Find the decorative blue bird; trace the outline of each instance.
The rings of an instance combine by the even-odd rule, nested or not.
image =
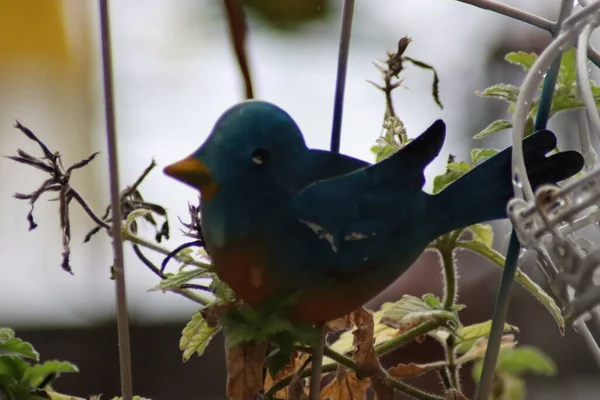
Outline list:
[[[448,232],[474,224],[506,217],[506,204],[513,194],[511,175],[511,153],[509,148],[483,162],[435,196],[423,191],[425,167],[440,153],[445,137],[445,123],[438,119],[423,133],[387,159],[373,165],[348,156],[308,148],[300,130],[292,118],[280,108],[267,102],[252,100],[235,105],[221,116],[205,143],[190,156],[165,168],[166,174],[200,190],[203,236],[217,275],[229,285],[240,299],[256,307],[269,295],[282,291],[301,291],[299,300],[290,317],[297,321],[322,322],[340,317],[352,311],[382,291],[411,266],[431,241]],[[583,157],[575,151],[567,151],[545,157],[557,145],[553,132],[543,130],[524,140],[524,151],[530,179],[534,185],[560,181],[577,173],[583,166]]]

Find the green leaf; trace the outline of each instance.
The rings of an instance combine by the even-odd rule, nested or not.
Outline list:
[[[385,145],[383,146],[379,145],[375,145],[371,147],[371,151],[376,157],[375,162],[379,162],[387,158],[396,152],[398,149],[393,146],[389,145]]]
[[[434,309],[443,309],[443,305],[442,302],[439,297],[436,296],[430,293],[428,293],[422,296],[422,300],[429,306]]]
[[[182,357],[184,362],[188,361],[193,354],[196,353],[200,356],[202,355],[213,337],[220,331],[221,327],[210,327],[203,318],[200,311],[192,316],[192,318],[183,330],[179,345],[180,350],[184,352]]]
[[[461,326],[457,331],[457,335],[460,337],[456,343],[458,343],[489,336],[490,330],[491,330],[492,320],[487,321],[466,326]],[[518,327],[505,323],[503,333],[518,333],[519,331]]]
[[[487,97],[496,98],[511,103],[516,102],[520,91],[519,87],[513,85],[500,83],[487,88],[482,92],[476,90],[476,95],[483,97]]]
[[[32,387],[39,387],[40,383],[49,375],[53,374],[68,373],[74,373],[79,372],[76,366],[68,362],[64,361],[50,360],[43,363],[34,365],[26,371],[22,380]]]
[[[400,330],[406,330],[425,322],[444,320],[457,322],[458,319],[455,313],[443,310],[435,309],[421,299],[410,295],[404,295],[400,300],[392,304],[384,313],[380,323],[382,323]]]
[[[133,396],[133,400],[152,400],[149,398],[147,398],[139,396]],[[110,400],[122,400],[122,398],[120,397],[114,397],[114,398]]]
[[[476,224],[466,228],[473,233],[473,240],[480,242],[487,247],[492,248],[493,244],[493,229],[491,225],[485,224]]]
[[[148,291],[156,291],[161,290],[165,292],[171,289],[180,287],[183,284],[187,283],[192,280],[204,277],[207,277],[213,273],[205,269],[196,267],[192,267],[192,269],[182,271],[176,274],[166,274],[166,278],[161,280],[159,284],[149,289]]]
[[[235,299],[235,294],[231,288],[224,282],[219,279],[216,275],[213,275],[211,283],[209,287],[214,291],[216,297],[226,302]]]
[[[468,163],[464,162],[452,162],[447,164],[447,168],[445,173],[441,175],[436,176],[433,181],[433,194],[436,194],[440,192],[453,182],[455,181],[469,171],[472,167]]]
[[[456,359],[456,364],[461,365],[484,357],[487,350],[488,338],[481,338],[466,342],[461,345],[463,351],[466,345],[471,344],[471,345],[465,353]],[[504,351],[509,350],[515,347],[517,343],[514,339],[514,335],[503,335],[500,345],[501,352]]]
[[[31,344],[20,339],[12,337],[13,338],[7,337],[9,338],[0,341],[0,357],[11,357],[26,358],[31,359],[37,361],[39,360],[39,354],[35,350]]]
[[[13,357],[0,357],[0,387],[4,386],[7,382],[11,382],[15,383],[20,382],[22,378],[26,372],[31,366],[21,358]]]
[[[556,365],[550,357],[537,348],[530,346],[520,346],[511,350],[502,352],[499,356],[496,370],[519,376],[529,372],[541,375],[551,376],[557,374],[557,369]]]
[[[488,321],[461,327],[456,331],[457,337],[455,342],[456,346],[456,352],[459,354],[465,353],[471,349],[475,343],[477,339],[489,337],[492,321],[488,319]],[[503,334],[519,333],[519,329],[515,326],[505,323]]]
[[[512,122],[507,120],[496,120],[489,125],[483,130],[478,133],[474,136],[474,139],[482,139],[492,134],[503,130],[512,128]]]
[[[495,149],[483,148],[475,148],[471,150],[471,162],[475,165],[488,159],[497,154],[499,151]]]
[[[577,73],[576,60],[576,48],[572,48],[564,53],[563,53],[560,66],[559,73],[557,80],[557,85],[565,87],[574,88],[576,84]]]
[[[557,324],[561,334],[564,335],[565,329],[565,321],[561,311],[552,297],[518,268],[516,269],[515,280],[531,293],[549,312]],[[504,268],[505,257],[493,249],[488,247],[477,241],[457,241],[456,247],[472,251],[486,258],[499,267]]]
[[[297,302],[299,297],[300,293],[291,293],[278,293],[270,296],[264,300],[258,310],[246,305],[241,306],[227,311],[223,317],[222,320],[227,332],[227,345],[231,347],[247,342],[256,341],[266,341],[273,340],[273,337],[284,332],[290,332],[294,333],[298,328],[291,323],[288,318],[288,314]]]
[[[512,64],[517,65],[522,67],[524,71],[529,71],[536,61],[538,57],[536,53],[528,53],[521,51],[511,52],[506,55],[505,58],[506,61]]]
[[[53,390],[48,390],[46,391],[48,395],[50,400],[88,400],[84,398],[67,395],[52,391]],[[91,396],[90,395],[89,400],[101,400],[99,396]],[[135,400],[135,395],[134,398]]]
[[[585,103],[582,101],[577,99],[573,93],[569,94],[561,94],[559,90],[557,90],[553,100],[550,113],[550,116],[553,116],[561,112],[567,111],[575,109],[584,107]]]
[[[555,363],[545,354],[538,349],[531,346],[522,346],[515,348],[504,349],[499,353],[496,369],[496,373],[500,373],[517,377],[524,375],[526,373],[533,373],[539,375],[551,376],[556,374],[557,370]],[[480,379],[483,362],[479,361],[474,366],[472,372],[473,376],[476,381]]]
[[[10,339],[15,337],[15,333],[12,329],[4,327],[0,328],[0,342]]]

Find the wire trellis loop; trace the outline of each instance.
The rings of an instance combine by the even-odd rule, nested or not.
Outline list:
[[[593,138],[600,139],[600,118],[589,82],[588,59],[591,32],[600,25],[600,1],[579,1],[580,8],[564,21],[559,33],[538,58],[523,81],[513,116],[513,137],[512,168],[515,196],[507,206],[508,215],[521,243],[537,253],[538,265],[550,283],[551,294],[562,308],[565,319],[585,338],[600,366],[600,348],[591,335],[586,323],[590,318],[600,328],[600,245],[584,237],[590,234],[600,235],[600,168],[596,165],[597,155],[591,144]],[[576,112],[581,150],[585,160],[585,168],[582,174],[572,178],[564,186],[545,185],[533,191],[526,172],[522,142],[524,135],[526,118],[545,73],[553,62],[573,46],[577,47],[576,57],[577,73],[577,97],[585,106]]]

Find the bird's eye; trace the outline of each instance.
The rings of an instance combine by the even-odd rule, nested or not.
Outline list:
[[[252,162],[256,165],[260,167],[264,166],[268,163],[270,158],[270,154],[267,150],[263,149],[256,149],[252,154]]]

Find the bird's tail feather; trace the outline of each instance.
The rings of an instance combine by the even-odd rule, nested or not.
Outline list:
[[[477,223],[499,219],[507,217],[506,208],[508,201],[514,196],[511,173],[511,146],[480,164],[451,184],[438,194],[429,198],[428,210],[435,213],[439,220],[436,225],[435,238],[455,229],[464,228]],[[581,170],[584,162],[581,154],[575,151],[565,151],[546,157],[546,154],[556,147],[556,136],[550,131],[544,130],[536,133],[525,139],[523,145],[524,156],[529,178],[534,189],[541,184],[550,183],[555,183],[573,176]]]

